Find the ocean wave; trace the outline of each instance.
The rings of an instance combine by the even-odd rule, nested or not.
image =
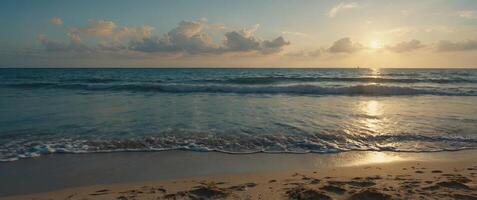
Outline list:
[[[39,139],[17,139],[0,145],[0,161],[13,161],[21,159],[37,157],[48,154],[69,153],[75,154],[80,153],[96,153],[107,152],[152,151],[183,150],[203,152],[214,151],[235,154],[266,153],[332,153],[348,151],[383,151],[406,152],[423,152],[452,151],[477,148],[477,139],[453,136],[438,136],[410,135],[406,134],[400,135],[390,135],[340,138],[339,136],[314,136],[284,135],[238,136],[205,136],[201,134],[184,135],[166,135],[155,137],[148,137],[132,139],[81,139],[63,138],[43,140]],[[330,141],[330,137],[335,138]]]
[[[355,77],[342,77],[312,76],[261,76],[227,77],[226,76],[221,78],[201,78],[188,80],[188,79],[155,78],[149,80],[133,79],[121,80],[123,79],[105,78],[96,77],[82,78],[62,78],[47,80],[41,77],[36,77],[23,79],[24,83],[16,83],[19,84],[26,84],[28,80],[37,82],[35,83],[41,83],[41,81],[56,81],[55,84],[90,84],[125,83],[129,82],[144,83],[176,83],[211,84],[232,84],[259,85],[287,83],[287,84],[294,83],[314,83],[327,82],[331,83],[336,82],[354,83],[359,84],[382,83],[393,83],[406,84],[421,83],[444,84],[473,84],[477,83],[477,79],[468,79],[460,77],[436,78],[414,77],[416,78],[404,77],[375,77],[371,76]]]
[[[231,78],[219,80],[202,80],[205,82],[218,82],[222,83],[245,84],[268,84],[286,82],[347,82],[370,83],[434,83],[441,84],[464,83],[477,83],[477,80],[460,78],[394,78],[372,77],[296,77],[274,76],[264,76],[262,77],[245,77]]]
[[[473,96],[477,95],[477,91],[471,90],[461,90],[455,87],[452,91],[439,88],[415,88],[400,86],[393,86],[377,84],[372,84],[345,86],[322,86],[310,84],[262,85],[242,85],[220,84],[172,84],[150,83],[107,84],[81,84],[75,83],[71,84],[57,83],[20,83],[18,84],[4,84],[3,86],[27,89],[36,89],[40,88],[47,89],[70,89],[94,91],[119,91],[142,92],[155,92],[178,93],[227,93],[250,94],[300,94],[323,95],[361,95],[376,96],[399,95],[439,95],[462,96]]]
[[[121,81],[120,79],[104,78],[70,78],[68,79],[61,79],[61,82],[70,83],[106,83],[117,82]]]

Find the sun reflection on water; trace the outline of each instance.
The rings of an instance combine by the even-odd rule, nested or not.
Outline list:
[[[370,100],[370,101],[365,102],[365,104],[362,108],[362,109],[367,115],[372,116],[377,116],[381,114],[381,110],[380,108],[381,106],[378,101],[374,100]]]
[[[383,111],[382,106],[379,102],[380,101],[373,100],[369,100],[371,101],[366,101],[361,104],[361,108],[360,108],[363,114],[364,118],[360,120],[360,124],[362,124],[366,130],[367,130],[373,135],[381,133],[383,121],[381,117]]]
[[[386,163],[406,160],[406,159],[396,154],[387,152],[367,152],[363,154],[357,154],[360,156],[356,156],[353,161],[349,163],[350,166],[357,165],[377,164],[378,163]]]
[[[370,74],[369,76],[373,78],[380,78],[381,76],[381,72],[379,71],[382,71],[378,68],[370,68]]]

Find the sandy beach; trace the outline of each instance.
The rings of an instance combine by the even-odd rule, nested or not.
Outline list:
[[[52,179],[48,179],[48,170],[43,177],[29,177],[29,188],[22,191],[17,189],[16,194],[4,195],[3,199],[460,199],[477,199],[477,152],[473,150],[464,151],[431,153],[349,152],[333,154],[290,154],[280,155],[268,154],[234,155],[219,153],[175,152],[143,153],[125,153],[97,154],[105,163],[109,163],[112,170],[119,159],[137,158],[130,167],[123,168],[116,166],[117,171],[103,171],[104,177],[91,178],[87,181],[80,182],[82,173],[88,174],[84,163],[63,173],[57,165],[56,173],[51,173]],[[27,160],[11,164],[19,167],[28,175],[26,168],[21,168],[22,164],[31,165],[34,161],[40,169],[44,163],[52,163],[49,159],[62,160],[61,155],[56,157]],[[181,156],[190,164],[185,166],[180,162],[167,163],[157,161],[163,159],[139,159],[144,157],[153,158],[164,158],[166,155]],[[2,193],[8,185],[17,187],[23,179],[28,178],[20,175],[16,181],[13,177],[2,176]],[[48,185],[52,183],[64,183],[63,187],[58,185],[40,192],[27,192],[34,191],[34,179],[42,179],[42,185]],[[67,155],[65,159],[81,161],[81,155]],[[70,174],[62,181],[55,179],[55,174]],[[69,187],[74,182],[72,174],[76,174],[79,186]],[[156,169],[154,173],[139,166],[147,165]],[[214,172],[199,172],[207,165]],[[8,173],[11,166],[6,167],[2,162],[1,169]],[[162,171],[171,176],[166,176],[160,172]],[[219,167],[223,170],[213,170]]]

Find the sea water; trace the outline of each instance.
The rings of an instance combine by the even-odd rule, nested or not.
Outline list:
[[[118,151],[156,151],[177,149],[196,151],[218,151],[232,153],[252,153],[259,152],[282,153],[336,152],[358,150],[391,151],[439,151],[477,148],[477,70],[473,69],[0,69],[0,161],[10,161],[55,153],[88,153]]]

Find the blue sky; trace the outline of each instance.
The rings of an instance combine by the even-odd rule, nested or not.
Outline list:
[[[118,66],[207,66],[259,66],[303,66],[318,67],[366,65],[374,67],[409,67],[413,66],[434,67],[467,67],[476,65],[477,35],[477,0],[424,0],[420,1],[362,0],[349,1],[333,0],[286,0],[238,1],[222,0],[198,1],[182,0],[168,1],[146,0],[138,2],[122,0],[45,1],[25,0],[5,0],[0,3],[0,22],[3,27],[0,31],[0,67],[30,66]],[[152,28],[139,36],[137,32],[144,31],[146,26]],[[119,33],[125,29],[129,30],[127,34]],[[100,44],[109,48],[97,48]],[[53,18],[61,23],[52,23]]]

